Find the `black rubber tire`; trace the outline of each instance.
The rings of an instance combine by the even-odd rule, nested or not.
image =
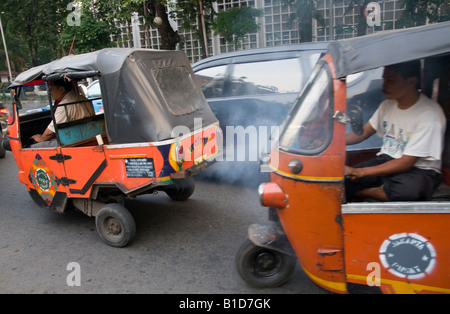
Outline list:
[[[109,245],[116,247],[124,247],[134,238],[136,231],[135,221],[130,212],[126,208],[119,204],[115,203],[111,203],[102,207],[96,216],[95,221],[97,231],[101,238]]]
[[[257,246],[247,238],[240,247],[237,253],[235,261],[238,272],[242,279],[248,283],[252,288],[271,288],[280,286],[286,282],[292,275],[296,266],[296,258],[277,251]]]
[[[189,177],[187,178],[174,181],[174,183],[166,188],[164,190],[168,196],[172,199],[176,201],[184,201],[188,199],[194,192],[195,188],[195,182],[193,178]]]

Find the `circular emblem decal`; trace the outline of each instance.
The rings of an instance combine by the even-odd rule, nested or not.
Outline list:
[[[39,187],[44,191],[48,191],[50,188],[50,179],[46,171],[41,168],[38,168],[35,173],[36,182]]]
[[[380,255],[379,256],[383,266],[389,270],[393,274],[399,277],[411,279],[415,279],[424,277],[426,273],[430,273],[430,272],[434,266],[436,253],[434,247],[423,237],[414,233],[402,233],[400,234],[394,234],[384,241],[379,250]]]

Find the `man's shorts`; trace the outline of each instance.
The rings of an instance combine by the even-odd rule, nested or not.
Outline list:
[[[430,200],[434,189],[441,183],[442,175],[434,170],[425,170],[414,167],[408,171],[387,176],[377,177],[366,177],[353,181],[345,179],[346,195],[347,201],[351,200],[352,196],[359,191],[368,188],[378,187],[384,184],[384,189],[389,201],[423,201]],[[393,159],[392,157],[382,154],[370,160],[358,164],[353,168],[359,168],[379,165]]]

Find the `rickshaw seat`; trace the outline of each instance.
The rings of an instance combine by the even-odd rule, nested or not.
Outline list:
[[[444,182],[442,182],[433,192],[431,200],[436,201],[450,201],[450,186],[448,185]]]
[[[60,145],[64,147],[69,146],[79,146],[84,143],[89,142],[95,143],[95,137],[100,134],[105,140],[106,136],[106,129],[105,125],[104,114],[101,114],[77,120],[67,122],[60,124],[57,126]]]

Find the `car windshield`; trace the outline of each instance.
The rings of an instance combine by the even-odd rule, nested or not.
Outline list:
[[[332,122],[330,112],[332,108],[332,88],[330,76],[328,68],[325,64],[319,63],[316,67],[305,88],[302,93],[302,95],[290,115],[280,137],[280,148],[285,150],[294,151],[304,154],[316,154],[327,147],[331,138],[332,130]]]

